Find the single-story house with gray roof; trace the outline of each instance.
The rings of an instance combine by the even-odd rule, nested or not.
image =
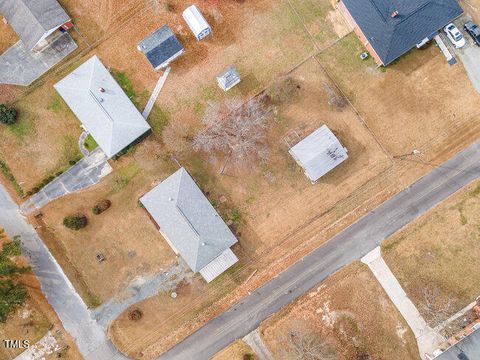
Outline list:
[[[140,51],[144,54],[155,70],[159,70],[166,67],[174,60],[184,53],[184,48],[175,35],[167,25],[165,25],[148,36],[139,43],[137,47],[139,51]]]
[[[434,360],[476,360],[480,359],[480,329],[476,329],[473,333],[465,337],[455,344],[443,351],[441,354],[434,358]]]
[[[323,125],[297,144],[290,148],[289,152],[300,166],[304,169],[306,175],[313,184],[320,178],[348,159],[347,149],[343,147],[337,138],[327,126]]]
[[[110,158],[116,155],[138,139],[149,132],[151,128],[135,106],[102,63],[95,55],[53,86],[81,122],[84,129],[90,133],[104,153]]]
[[[59,3],[55,0],[0,0],[0,12],[20,38],[28,50],[33,50],[44,40],[51,34],[61,27],[71,22],[71,19]]]
[[[378,64],[386,66],[416,46],[421,46],[431,39],[445,26],[461,15],[463,11],[456,0],[344,0],[340,0],[338,4],[339,9],[353,28],[356,34]]]
[[[234,235],[208,200],[185,169],[181,168],[142,197],[140,201],[158,226],[160,232],[176,254],[181,256],[194,273],[199,272],[206,281],[210,282],[236,263],[238,259],[230,248],[237,240]]]

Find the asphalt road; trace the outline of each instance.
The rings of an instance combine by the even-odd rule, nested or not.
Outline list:
[[[74,339],[83,357],[88,360],[126,360],[127,358],[120,354],[108,338],[100,325],[92,319],[90,313],[85,304],[77,293],[57,262],[38,236],[35,230],[25,220],[20,214],[18,207],[10,197],[4,188],[0,184],[0,227],[4,228],[10,237],[21,236],[23,252],[33,270],[40,282],[42,291],[58,315],[65,329]]]
[[[376,247],[385,239],[430,209],[461,188],[480,176],[480,141],[478,141],[448,161],[433,170],[427,175],[377,208],[312,252],[251,294],[211,321],[180,343],[161,356],[158,360],[174,359],[179,360],[198,360],[207,359],[235,340],[241,338],[256,328],[263,320],[308,291],[340,268],[363,256]]]

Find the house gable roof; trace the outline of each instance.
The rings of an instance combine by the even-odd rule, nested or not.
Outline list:
[[[56,84],[53,86],[82,123],[85,128],[92,136],[108,157],[112,157],[125,148],[150,129],[149,125],[98,58],[94,56]]]
[[[336,167],[348,158],[347,151],[341,144],[335,136],[327,126],[323,125],[318,129],[294,146],[289,150],[290,154],[299,162],[304,169],[306,174],[311,181],[316,181],[321,177]]]
[[[480,329],[474,330],[474,332],[460,340],[458,343],[450,347],[438,356],[434,360],[471,360],[480,359]]]
[[[351,15],[383,63],[387,65],[408,51],[426,38],[430,36],[464,12],[455,0],[342,0]],[[397,10],[398,15],[394,17],[390,16]]]
[[[158,225],[163,233],[193,271],[198,272],[218,257],[226,250],[238,241],[185,169],[181,168],[154,188],[140,199],[142,203]]]
[[[68,15],[56,0],[0,0],[0,13],[4,16],[28,49],[32,49],[46,32],[60,26],[71,19]]]
[[[143,52],[154,68],[156,68],[172,57],[176,54],[184,49],[183,47],[169,27],[165,25],[151,34],[140,42],[138,45],[138,49]]]

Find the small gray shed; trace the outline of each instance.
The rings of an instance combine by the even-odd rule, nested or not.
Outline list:
[[[318,129],[294,146],[289,151],[296,161],[304,170],[306,175],[313,183],[346,160],[348,159],[347,149],[343,147],[337,138],[327,126],[323,125]]]
[[[165,25],[151,34],[140,42],[137,47],[139,51],[140,51],[144,54],[155,70],[159,70],[166,67],[174,60],[180,56],[184,52],[184,48],[177,38],[168,26]]]
[[[233,66],[231,66],[227,68],[227,69],[217,76],[217,82],[220,88],[226,91],[230,90],[233,87],[239,83],[240,83],[241,79],[240,75]]]
[[[142,197],[140,201],[158,226],[160,232],[176,254],[180,255],[194,272],[199,272],[206,281],[210,282],[238,261],[238,259],[230,248],[238,241],[228,227],[185,169],[181,168]]]

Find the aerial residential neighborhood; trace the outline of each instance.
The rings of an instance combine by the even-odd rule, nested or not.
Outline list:
[[[0,343],[0,359],[175,360],[480,360],[480,276],[478,268],[480,230],[480,0],[167,0],[0,0]]]

